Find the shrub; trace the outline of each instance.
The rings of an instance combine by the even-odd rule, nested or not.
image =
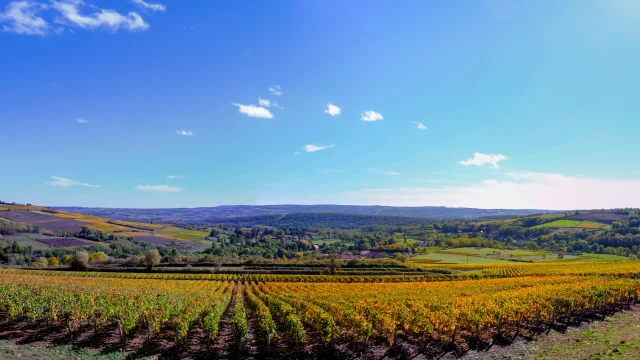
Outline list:
[[[154,266],[159,264],[161,260],[161,257],[158,250],[156,249],[151,249],[146,253],[145,258],[145,263],[148,269],[151,270]]]
[[[57,267],[59,264],[58,258],[53,256],[48,259],[48,265],[53,267]]]
[[[88,269],[89,256],[87,252],[83,251],[79,251],[74,254],[71,260],[70,265],[73,270],[80,271],[84,271]]]

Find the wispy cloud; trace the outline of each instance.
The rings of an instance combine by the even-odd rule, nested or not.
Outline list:
[[[346,198],[350,198],[352,203],[398,206],[435,206],[519,209],[550,209],[557,210],[637,207],[640,202],[640,179],[608,179],[586,178],[553,173],[521,172],[510,172],[505,174],[505,179],[501,180],[492,179],[464,185],[453,185],[441,187],[418,187],[367,189],[343,195]]]
[[[499,161],[507,160],[507,156],[500,154],[495,155],[493,154],[487,154],[475,152],[473,157],[467,160],[459,161],[458,163],[465,166],[469,166],[471,165],[478,166],[482,166],[486,164],[490,164],[494,168],[499,168]]]
[[[272,113],[268,109],[261,106],[251,105],[247,105],[236,103],[231,104],[239,108],[239,112],[244,114],[250,117],[263,118],[270,119],[274,117]]]
[[[76,185],[80,186],[97,188],[101,186],[97,185],[94,185],[86,183],[84,183],[76,181],[66,178],[54,176],[50,177],[55,180],[46,183],[52,186],[65,187],[70,187]]]
[[[368,169],[369,171],[381,174],[392,176],[397,176],[402,175],[398,172],[394,171],[390,171],[374,169]]]
[[[175,193],[184,191],[184,189],[180,187],[178,187],[167,185],[140,185],[136,186],[137,191],[138,190],[148,192],[172,193]]]
[[[166,177],[168,178],[166,179],[185,179],[189,178],[188,176],[176,175],[170,175]]]
[[[80,124],[85,124],[90,122],[91,121],[83,118],[76,118],[75,121]]]
[[[379,113],[374,111],[365,111],[365,112],[361,114],[361,119],[362,121],[373,122],[381,120],[383,120],[383,116]]]
[[[324,113],[328,114],[333,117],[334,116],[340,115],[341,111],[341,108],[330,103],[328,105],[327,103],[327,108],[328,109],[324,110]]]
[[[267,99],[258,98],[258,102],[260,106],[269,107],[271,106],[271,101]]]
[[[342,173],[345,171],[341,169],[319,169],[318,171],[324,174],[338,173]]]
[[[279,96],[284,94],[283,93],[280,86],[278,85],[274,85],[268,88],[268,89],[271,94]]]
[[[195,134],[190,130],[179,130],[175,132],[177,133],[176,134],[183,136],[192,136]]]
[[[422,122],[418,122],[414,121],[413,122],[417,127],[420,130],[427,130],[427,126],[425,126]]]
[[[309,153],[311,152],[315,152],[323,150],[328,149],[335,147],[335,145],[321,146],[314,145],[312,144],[307,144],[309,145],[305,145],[304,150]]]
[[[3,25],[2,30],[6,32],[11,32],[26,35],[47,35],[51,30],[51,25],[41,17],[36,14],[40,11],[47,7],[42,4],[30,1],[13,1],[6,6],[4,11],[0,13],[0,23],[5,23],[9,25]]]
[[[81,7],[85,5],[82,0],[60,0],[51,2],[51,8],[60,12],[61,16],[56,22],[71,26],[76,26],[85,29],[92,30],[100,28],[107,28],[113,31],[123,29],[131,31],[145,30],[150,27],[139,14],[135,12],[130,12],[126,15],[122,15],[114,10],[98,8],[94,13],[86,15],[82,13]]]
[[[166,10],[166,6],[162,4],[157,3],[149,3],[143,0],[130,0],[134,3],[138,5],[143,8],[148,9],[152,11],[159,11],[163,12]]]
[[[267,107],[276,107],[274,108],[285,109],[277,103],[275,102],[273,102],[267,99],[258,98],[258,103],[260,106]]]

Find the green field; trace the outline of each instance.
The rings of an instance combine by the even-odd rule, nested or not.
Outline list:
[[[490,258],[475,256],[468,256],[462,255],[450,254],[439,252],[434,252],[432,253],[424,254],[413,257],[410,259],[427,259],[437,261],[433,263],[462,264],[501,264],[514,263],[509,261],[505,260]]]
[[[461,248],[443,249],[436,247],[430,247],[428,253],[410,258],[416,262],[420,262],[426,260],[432,260],[436,263],[445,263],[466,264],[468,259],[468,264],[498,264],[507,262],[512,263],[516,261],[539,262],[558,261],[558,255],[554,253],[543,251],[516,249],[511,250],[507,249],[465,247]],[[563,261],[590,261],[592,255],[591,254],[584,256],[565,255]],[[611,260],[619,260],[619,257],[615,258],[608,257]],[[603,260],[606,257],[601,255]]]
[[[597,254],[583,253],[582,255],[569,258],[565,257],[566,258],[562,260],[558,260],[564,262],[568,261],[585,262],[595,262],[602,261],[606,262],[611,261],[630,261],[629,257],[615,255],[605,254]]]
[[[462,248],[458,248],[442,250],[439,252],[444,253],[468,253],[477,256],[488,257],[486,256],[497,257],[503,256],[510,257],[521,257],[536,256],[546,254],[549,252],[541,251],[525,250],[519,249],[511,250],[507,250],[491,248],[484,248],[464,247]]]
[[[594,229],[598,229],[606,227],[606,225],[601,223],[596,222],[587,220],[582,221],[578,220],[558,220],[532,227],[532,229],[545,228],[577,228]]]
[[[184,230],[180,228],[172,227],[167,227],[163,229],[155,232],[154,231],[154,235],[167,238],[180,240],[191,241],[197,241],[205,239],[209,234],[208,232],[193,230]]]

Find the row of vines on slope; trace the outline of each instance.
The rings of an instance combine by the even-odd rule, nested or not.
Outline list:
[[[480,341],[488,341],[523,328],[536,329],[560,320],[600,317],[636,300],[640,285],[636,280],[604,276],[585,276],[585,274],[518,277],[440,282],[349,283],[278,282],[187,280],[182,281],[66,276],[27,275],[14,272],[0,272],[0,310],[9,317],[65,324],[71,328],[93,320],[100,325],[117,322],[124,336],[141,327],[154,334],[164,329],[173,329],[176,342],[184,342],[193,328],[204,329],[210,339],[218,336],[221,318],[226,309],[230,309],[232,336],[239,352],[247,341],[250,319],[268,347],[273,336],[280,340],[284,339],[298,346],[312,341],[321,346],[336,345],[336,342],[366,344],[370,342],[385,342],[392,347],[400,340],[413,344],[457,344],[463,348]]]

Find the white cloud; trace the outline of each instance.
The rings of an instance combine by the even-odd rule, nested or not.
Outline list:
[[[361,204],[374,204],[394,206],[435,206],[519,209],[543,209],[562,210],[637,207],[640,202],[640,180],[586,178],[550,173],[522,172],[505,173],[505,180],[492,179],[466,185],[439,187],[427,187],[368,189],[343,195],[343,199],[350,198],[350,202]]]
[[[180,130],[176,131],[176,134],[183,136],[192,136],[194,135],[192,131],[188,130]]]
[[[184,179],[189,178],[188,176],[176,175],[170,175],[166,177],[168,178],[166,179]]]
[[[76,185],[88,187],[92,187],[96,188],[101,186],[97,185],[94,185],[80,182],[65,178],[55,176],[51,176],[51,178],[55,180],[54,181],[48,182],[46,183],[52,186],[67,187],[73,186]]]
[[[427,130],[427,126],[425,126],[422,122],[418,122],[414,121],[413,122],[417,127],[420,130]]]
[[[171,186],[167,185],[139,185],[135,187],[137,188],[136,189],[141,191],[150,192],[173,193],[180,192],[184,191],[184,189],[180,187]]]
[[[361,114],[361,120],[364,121],[373,122],[381,120],[383,120],[383,116],[379,113],[374,111],[365,111],[365,112]]]
[[[305,153],[306,152],[314,152],[331,148],[335,147],[335,145],[322,146],[318,146],[310,144],[304,146]]]
[[[281,88],[279,85],[273,85],[273,86],[268,88],[269,92],[274,95],[281,96],[279,95],[283,95],[283,91],[282,93]]]
[[[244,114],[250,117],[265,118],[270,119],[274,117],[272,113],[267,109],[261,106],[251,105],[246,105],[235,103],[231,104],[239,108],[239,112]]]
[[[74,120],[76,121],[76,122],[80,124],[83,124],[88,123],[91,121],[86,119],[80,118],[78,118]]]
[[[166,10],[166,6],[162,4],[149,3],[144,1],[145,0],[130,0],[134,3],[140,6],[140,7],[148,9],[154,11],[159,11],[163,12]]]
[[[77,26],[81,28],[91,30],[101,28],[108,28],[115,32],[121,28],[132,31],[143,30],[148,29],[149,25],[144,21],[140,15],[134,12],[129,12],[126,16],[119,13],[114,10],[98,8],[93,14],[87,15],[82,14],[80,8],[86,4],[81,0],[59,0],[51,2],[51,7],[60,12],[63,17],[57,20],[60,23]]]
[[[508,157],[501,154],[494,155],[492,154],[486,154],[475,152],[473,157],[465,161],[459,161],[458,163],[465,166],[473,165],[478,166],[482,166],[486,164],[490,164],[494,169],[499,167],[498,162],[508,159],[506,158]]]
[[[6,32],[13,32],[18,34],[31,35],[45,35],[49,33],[51,29],[50,25],[43,18],[38,16],[37,13],[47,7],[46,6],[32,1],[13,1],[6,6],[4,12],[0,12],[0,23],[8,23],[8,25],[3,25],[2,30]]]
[[[264,99],[258,98],[258,102],[260,106],[269,107],[271,106],[271,101],[267,99]]]
[[[340,115],[341,111],[341,108],[330,103],[328,104],[327,105],[327,109],[323,112],[332,116]]]

